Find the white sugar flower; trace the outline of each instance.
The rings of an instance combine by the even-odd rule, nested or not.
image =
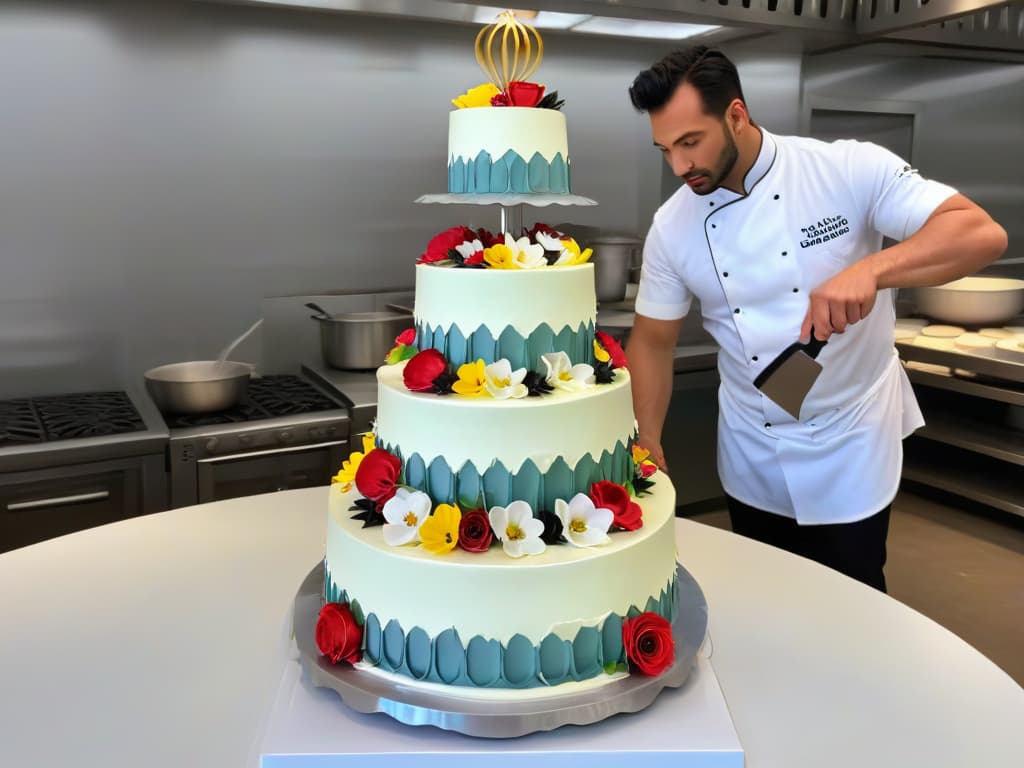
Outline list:
[[[482,243],[478,238],[471,241],[467,241],[455,246],[455,250],[466,260],[475,254],[485,249]]]
[[[537,555],[545,551],[546,545],[540,538],[545,526],[541,520],[534,518],[530,505],[524,501],[513,501],[506,507],[495,506],[490,509],[489,516],[492,529],[501,542],[506,555],[516,558],[526,555]]]
[[[579,547],[590,547],[608,543],[610,539],[607,533],[613,521],[614,515],[610,509],[596,507],[593,501],[585,494],[579,493],[568,502],[557,498],[555,502],[555,513],[562,523],[564,536],[570,544]]]
[[[523,383],[527,370],[523,368],[513,371],[508,360],[503,358],[485,367],[485,388],[494,399],[522,398],[528,394],[528,389]]]
[[[563,249],[563,245],[561,239],[557,236],[548,234],[541,231],[537,231],[535,238],[538,244],[542,246],[545,251],[556,252],[562,253]]]
[[[512,251],[515,264],[520,268],[526,269],[547,266],[547,262],[544,256],[544,246],[532,243],[528,237],[522,237],[517,240],[508,233],[505,233],[505,245]]]
[[[384,506],[382,511],[386,522],[383,527],[384,541],[391,546],[398,546],[418,542],[420,538],[419,531],[423,523],[430,515],[431,501],[428,495],[420,491],[411,491],[405,488],[398,488],[395,494]]]
[[[569,356],[563,351],[543,354],[541,358],[547,369],[546,382],[553,387],[569,391],[577,391],[594,384],[596,379],[593,367],[587,364],[572,365]]]

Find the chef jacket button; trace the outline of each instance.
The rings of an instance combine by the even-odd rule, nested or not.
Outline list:
[[[729,273],[727,272],[723,272],[723,277],[728,277],[729,275]]]
[[[711,226],[714,230],[716,228],[716,224],[712,223]]]
[[[751,358],[754,362],[758,361],[758,357],[759,356],[755,355]]]
[[[772,426],[770,422],[766,422],[765,424],[765,428],[769,430]]]
[[[709,204],[712,208],[715,204],[712,200]]]
[[[741,308],[735,308],[734,311],[735,314],[739,314],[741,310],[739,309]]]
[[[781,255],[783,256],[787,256],[788,255],[788,251],[782,251]]]
[[[792,290],[793,293],[798,293],[799,291],[799,289],[795,287]]]
[[[777,200],[781,197],[777,194],[775,194],[773,199]]]

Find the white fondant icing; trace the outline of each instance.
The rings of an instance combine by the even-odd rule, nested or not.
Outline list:
[[[568,164],[566,117],[558,110],[517,107],[481,107],[454,110],[450,114],[448,151],[450,160],[460,157],[464,160],[475,160],[481,150],[487,150],[493,161],[499,159],[510,149],[518,153],[527,164],[537,151],[549,163],[558,152]]]
[[[334,581],[368,613],[375,613],[382,626],[396,618],[406,631],[418,626],[432,637],[453,626],[465,644],[475,635],[505,643],[518,632],[536,644],[553,628],[581,618],[625,613],[631,605],[643,610],[649,597],[660,595],[675,575],[674,488],[666,475],[658,472],[652,493],[640,499],[645,524],[638,531],[613,533],[611,542],[604,547],[585,549],[566,545],[550,546],[542,554],[515,560],[505,556],[497,543],[486,553],[474,554],[457,549],[446,555],[435,555],[420,547],[390,548],[384,541],[380,527],[364,528],[349,509],[359,494],[354,490],[345,493],[335,484],[330,493],[326,560]]]
[[[557,391],[538,397],[499,401],[486,397],[439,396],[431,393],[410,392],[404,385],[403,372],[406,362],[378,369],[377,445],[399,447],[404,457],[417,452],[427,465],[435,457],[443,457],[454,472],[470,460],[482,474],[497,459],[512,473],[530,458],[542,473],[546,472],[558,457],[562,457],[571,469],[587,454],[599,461],[603,451],[613,452],[617,443],[627,444],[635,429],[629,374],[626,369],[616,369],[614,382],[596,385],[579,392]]]
[[[593,264],[588,263],[569,267],[548,267],[531,270],[463,269],[424,264],[416,266],[415,321],[448,330],[454,324],[467,336],[482,325],[486,325],[495,338],[507,327],[512,327],[524,337],[545,322],[556,334],[568,325],[575,332],[581,324],[596,322],[596,302]],[[535,367],[543,368],[538,360]]]

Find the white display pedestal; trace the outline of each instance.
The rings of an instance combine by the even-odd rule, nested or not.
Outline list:
[[[348,708],[334,691],[313,686],[303,673],[296,654],[288,661],[262,737],[260,768],[528,768],[622,768],[632,759],[642,759],[644,768],[743,768],[744,754],[709,659],[702,651],[688,680],[682,688],[664,690],[651,707],[637,714],[621,714],[587,727],[567,726],[514,739],[475,738],[426,726],[405,726],[382,714],[360,714]]]

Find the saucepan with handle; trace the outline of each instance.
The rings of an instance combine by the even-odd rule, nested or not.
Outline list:
[[[158,409],[163,413],[174,414],[195,414],[210,413],[228,409],[238,404],[246,394],[253,369],[249,364],[226,360],[233,350],[262,324],[262,318],[223,350],[215,360],[196,361],[168,364],[148,370],[144,375],[147,390]]]
[[[317,314],[310,315],[319,325],[322,358],[327,366],[344,370],[361,370],[374,369],[382,365],[389,350],[394,346],[395,338],[414,324],[411,309],[389,304],[387,310],[331,314],[315,303],[305,304]]]

